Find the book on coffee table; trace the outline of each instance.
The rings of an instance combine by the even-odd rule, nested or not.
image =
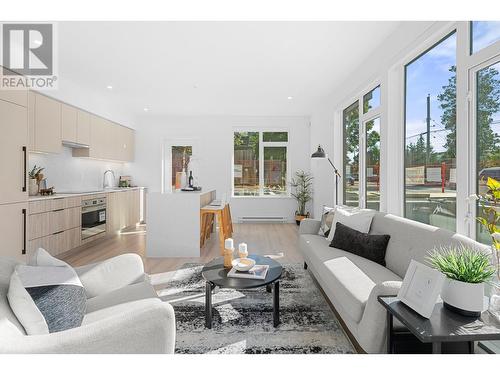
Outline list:
[[[264,280],[266,277],[267,273],[269,269],[269,265],[256,265],[253,267],[248,271],[239,271],[234,268],[234,267],[228,272],[227,277],[242,278],[251,279]]]

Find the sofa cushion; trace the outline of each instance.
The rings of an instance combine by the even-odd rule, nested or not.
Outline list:
[[[385,267],[385,256],[386,250],[390,237],[389,235],[366,234],[355,230],[338,222],[336,225],[336,229],[335,234],[330,246],[350,252],[375,262]]]
[[[1,321],[0,328],[0,337],[6,337],[10,334],[20,334],[26,334],[24,328],[19,321],[12,310],[8,301],[7,296],[11,277],[18,262],[12,259],[5,257],[0,257],[0,317]]]
[[[152,285],[147,282],[140,282],[142,283],[132,284],[105,294],[94,297],[87,300],[87,314],[113,306],[144,299],[153,298],[158,298],[158,295]]]
[[[332,225],[334,217],[335,212],[335,208],[324,206],[323,207],[323,212],[321,218],[320,228],[318,234],[323,236],[328,237],[330,229]]]

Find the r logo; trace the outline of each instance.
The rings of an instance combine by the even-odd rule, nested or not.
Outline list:
[[[3,30],[2,29],[3,40],[3,59],[2,63],[3,67],[15,71],[16,73],[28,76],[48,76],[53,74],[53,24],[2,24]],[[3,75],[12,75],[13,73],[4,68]]]

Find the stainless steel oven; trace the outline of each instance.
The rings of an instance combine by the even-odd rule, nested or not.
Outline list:
[[[86,200],[82,200],[82,241],[93,236],[106,232],[106,198],[104,197],[102,198],[98,198]]]

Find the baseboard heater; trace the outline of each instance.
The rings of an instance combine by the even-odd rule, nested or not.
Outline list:
[[[240,223],[253,222],[277,222],[284,223],[288,222],[288,218],[287,217],[279,216],[244,216],[242,217],[238,217],[238,222]]]

